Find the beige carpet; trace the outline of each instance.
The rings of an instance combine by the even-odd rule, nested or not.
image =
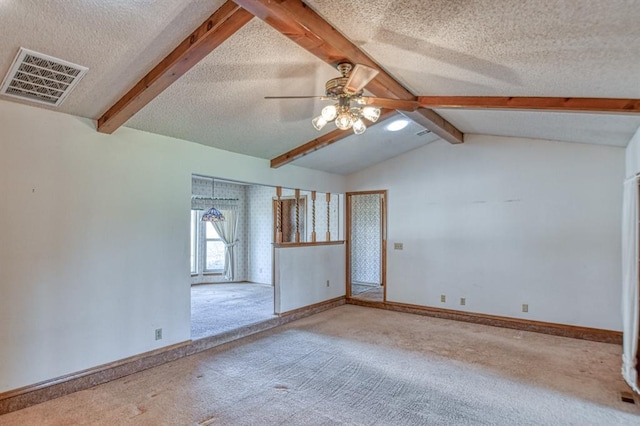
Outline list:
[[[376,287],[370,288],[368,290],[364,291],[352,296],[352,298],[362,300],[373,302],[384,302],[384,288],[380,286]]]
[[[640,408],[619,401],[618,391],[627,390],[620,377],[620,346],[612,345],[431,318],[347,305],[217,348],[87,390],[0,417],[0,425],[134,424],[139,425],[448,425],[640,425]]]
[[[252,324],[274,318],[274,289],[271,285],[250,283],[218,283],[195,285],[191,287],[191,339],[195,340],[220,334]]]

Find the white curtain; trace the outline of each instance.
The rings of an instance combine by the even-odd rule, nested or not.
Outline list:
[[[639,299],[640,293],[638,272],[639,252],[638,241],[639,237],[638,232],[638,176],[626,181],[624,185],[622,236],[622,257],[623,275],[622,298],[623,336],[622,375],[635,392],[640,393],[636,365],[638,349],[639,329]]]
[[[211,222],[225,246],[225,250],[226,254],[225,259],[224,273],[225,279],[230,281],[234,279],[234,259],[235,247],[237,243],[237,233],[238,211],[234,208],[221,208],[220,211],[226,219],[223,221]]]

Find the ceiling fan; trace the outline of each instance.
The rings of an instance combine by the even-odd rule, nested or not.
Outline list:
[[[317,130],[321,130],[327,123],[333,121],[338,129],[345,130],[352,129],[355,134],[361,134],[365,132],[366,128],[363,118],[371,122],[376,122],[380,116],[381,112],[380,108],[395,109],[405,111],[415,111],[419,106],[419,102],[412,100],[405,100],[365,96],[363,95],[365,86],[376,77],[379,71],[366,65],[358,64],[354,67],[350,62],[338,63],[337,68],[342,76],[328,80],[325,85],[325,96],[266,96],[265,99],[292,99],[319,98],[324,101],[330,101],[334,103],[323,108],[321,114],[312,120],[312,124]]]
[[[423,119],[417,113],[418,108],[451,108],[551,110],[571,112],[618,113],[635,114],[640,113],[640,99],[609,99],[605,98],[521,97],[452,96],[419,96],[412,99],[398,99],[364,96],[364,88],[380,73],[377,69],[361,64],[352,65],[348,62],[343,62],[336,65],[342,76],[328,80],[325,85],[325,96],[268,96],[264,99],[290,99],[319,98],[324,101],[333,101],[334,103],[323,108],[321,114],[311,121],[316,130],[321,130],[328,122],[334,121],[337,128],[341,130],[352,129],[355,134],[363,134],[366,128],[363,118],[373,123],[377,121],[381,114],[380,108],[400,111],[411,118]]]

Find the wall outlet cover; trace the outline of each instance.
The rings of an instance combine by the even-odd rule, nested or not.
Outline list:
[[[446,295],[441,295],[440,300],[443,303],[447,302],[446,301]]]
[[[155,340],[161,340],[162,338],[162,328],[159,328],[155,330]]]

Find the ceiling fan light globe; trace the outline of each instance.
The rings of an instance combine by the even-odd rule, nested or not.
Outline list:
[[[327,123],[327,122],[322,115],[316,117],[312,120],[312,124],[316,130],[320,131]]]
[[[330,105],[323,108],[321,114],[324,120],[327,122],[334,120],[337,116],[337,109],[335,105]]]
[[[366,130],[366,126],[362,120],[361,119],[357,119],[353,124],[352,128],[353,128],[354,133],[357,135],[364,133]]]
[[[363,117],[372,122],[376,122],[379,119],[381,112],[380,108],[373,107],[369,106],[367,106],[362,109],[362,113]]]
[[[353,124],[353,119],[350,113],[344,112],[338,115],[335,121],[336,127],[342,130],[346,130],[350,128]]]

